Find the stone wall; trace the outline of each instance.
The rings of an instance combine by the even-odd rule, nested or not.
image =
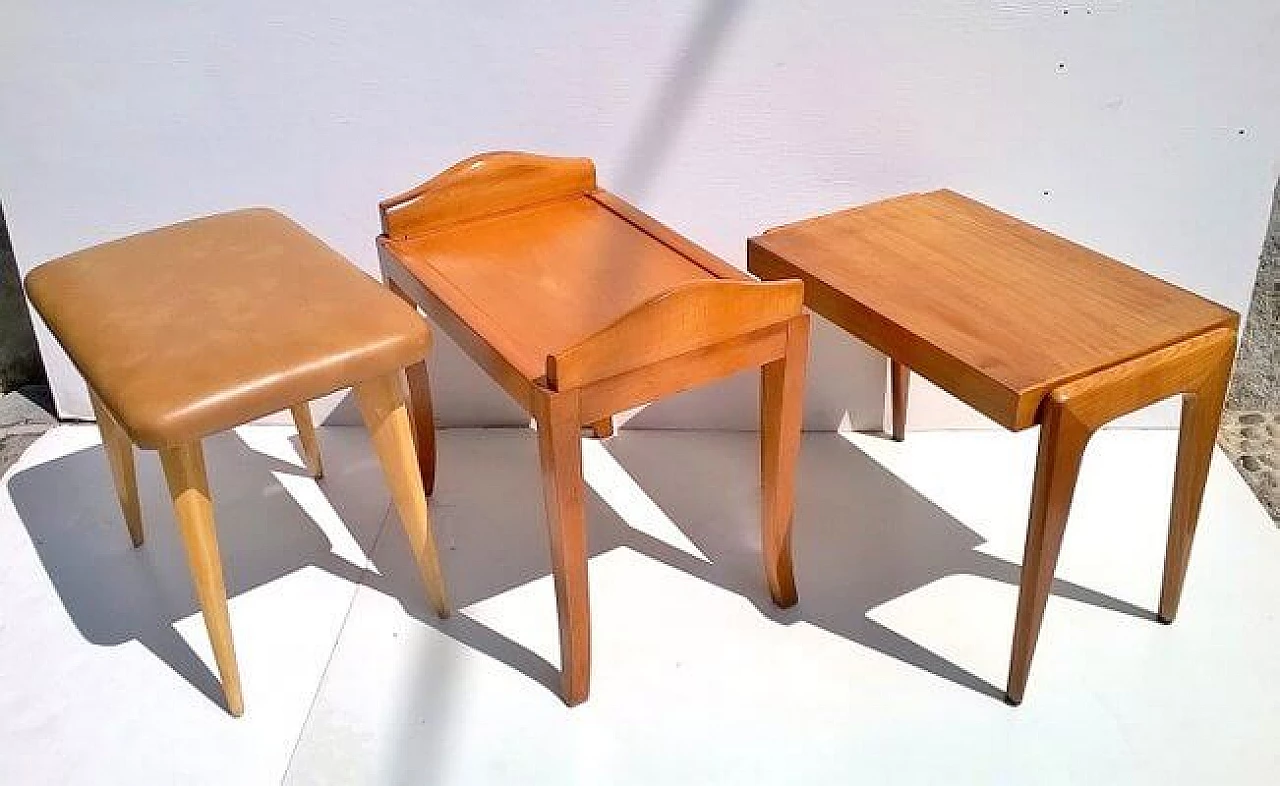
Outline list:
[[[1280,278],[1280,184],[1278,182],[1269,226],[1260,258],[1259,267],[1249,311],[1245,321],[1228,403],[1228,409],[1280,412]]]

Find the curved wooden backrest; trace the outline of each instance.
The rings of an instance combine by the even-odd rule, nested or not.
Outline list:
[[[803,300],[803,284],[798,280],[767,282],[716,280],[700,280],[687,283],[645,301],[604,328],[572,347],[547,358],[547,381],[554,390],[565,390],[578,387],[665,359],[670,358],[786,321],[800,313]]]
[[[490,152],[466,159],[412,190],[383,201],[379,205],[384,235],[394,239],[402,239],[451,225],[545,201],[588,193],[596,189],[594,163],[588,158],[551,157],[517,152]]]

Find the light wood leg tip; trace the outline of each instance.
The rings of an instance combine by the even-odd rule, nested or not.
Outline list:
[[[243,704],[240,702],[233,703],[228,701],[227,711],[232,717],[239,718],[243,716],[244,712]]]
[[[1022,696],[1020,695],[1015,696],[1012,693],[1006,692],[1004,696],[1004,700],[1007,705],[1014,707],[1020,706],[1022,702]]]
[[[133,548],[137,549],[141,548],[144,543],[144,538],[140,535],[135,536],[131,532],[130,539]]]
[[[589,691],[585,686],[577,689],[565,687],[562,690],[562,698],[567,707],[575,707],[585,702],[589,696]]]
[[[778,608],[787,609],[795,606],[798,602],[798,595],[794,588],[789,591],[785,591],[771,590],[771,597],[773,602]]]

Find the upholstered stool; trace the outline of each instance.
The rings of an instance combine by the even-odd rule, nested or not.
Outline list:
[[[41,265],[26,277],[29,297],[87,382],[128,532],[135,546],[142,545],[143,535],[131,444],[159,451],[230,713],[239,717],[243,703],[200,439],[287,407],[293,412],[310,472],[321,475],[320,459],[307,401],[352,385],[435,610],[444,617],[448,608],[400,380],[401,369],[423,360],[431,340],[424,321],[399,299],[286,217],[267,209],[251,209],[197,219],[97,246]]]

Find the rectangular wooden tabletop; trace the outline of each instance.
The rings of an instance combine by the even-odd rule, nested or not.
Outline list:
[[[1041,398],[1054,387],[1218,327],[1235,326],[1239,316],[1222,306],[953,192],[944,190],[925,194],[912,194],[779,227],[749,241],[749,269],[763,279],[802,278],[807,305],[865,342],[905,364],[1011,430],[1034,425]]]

